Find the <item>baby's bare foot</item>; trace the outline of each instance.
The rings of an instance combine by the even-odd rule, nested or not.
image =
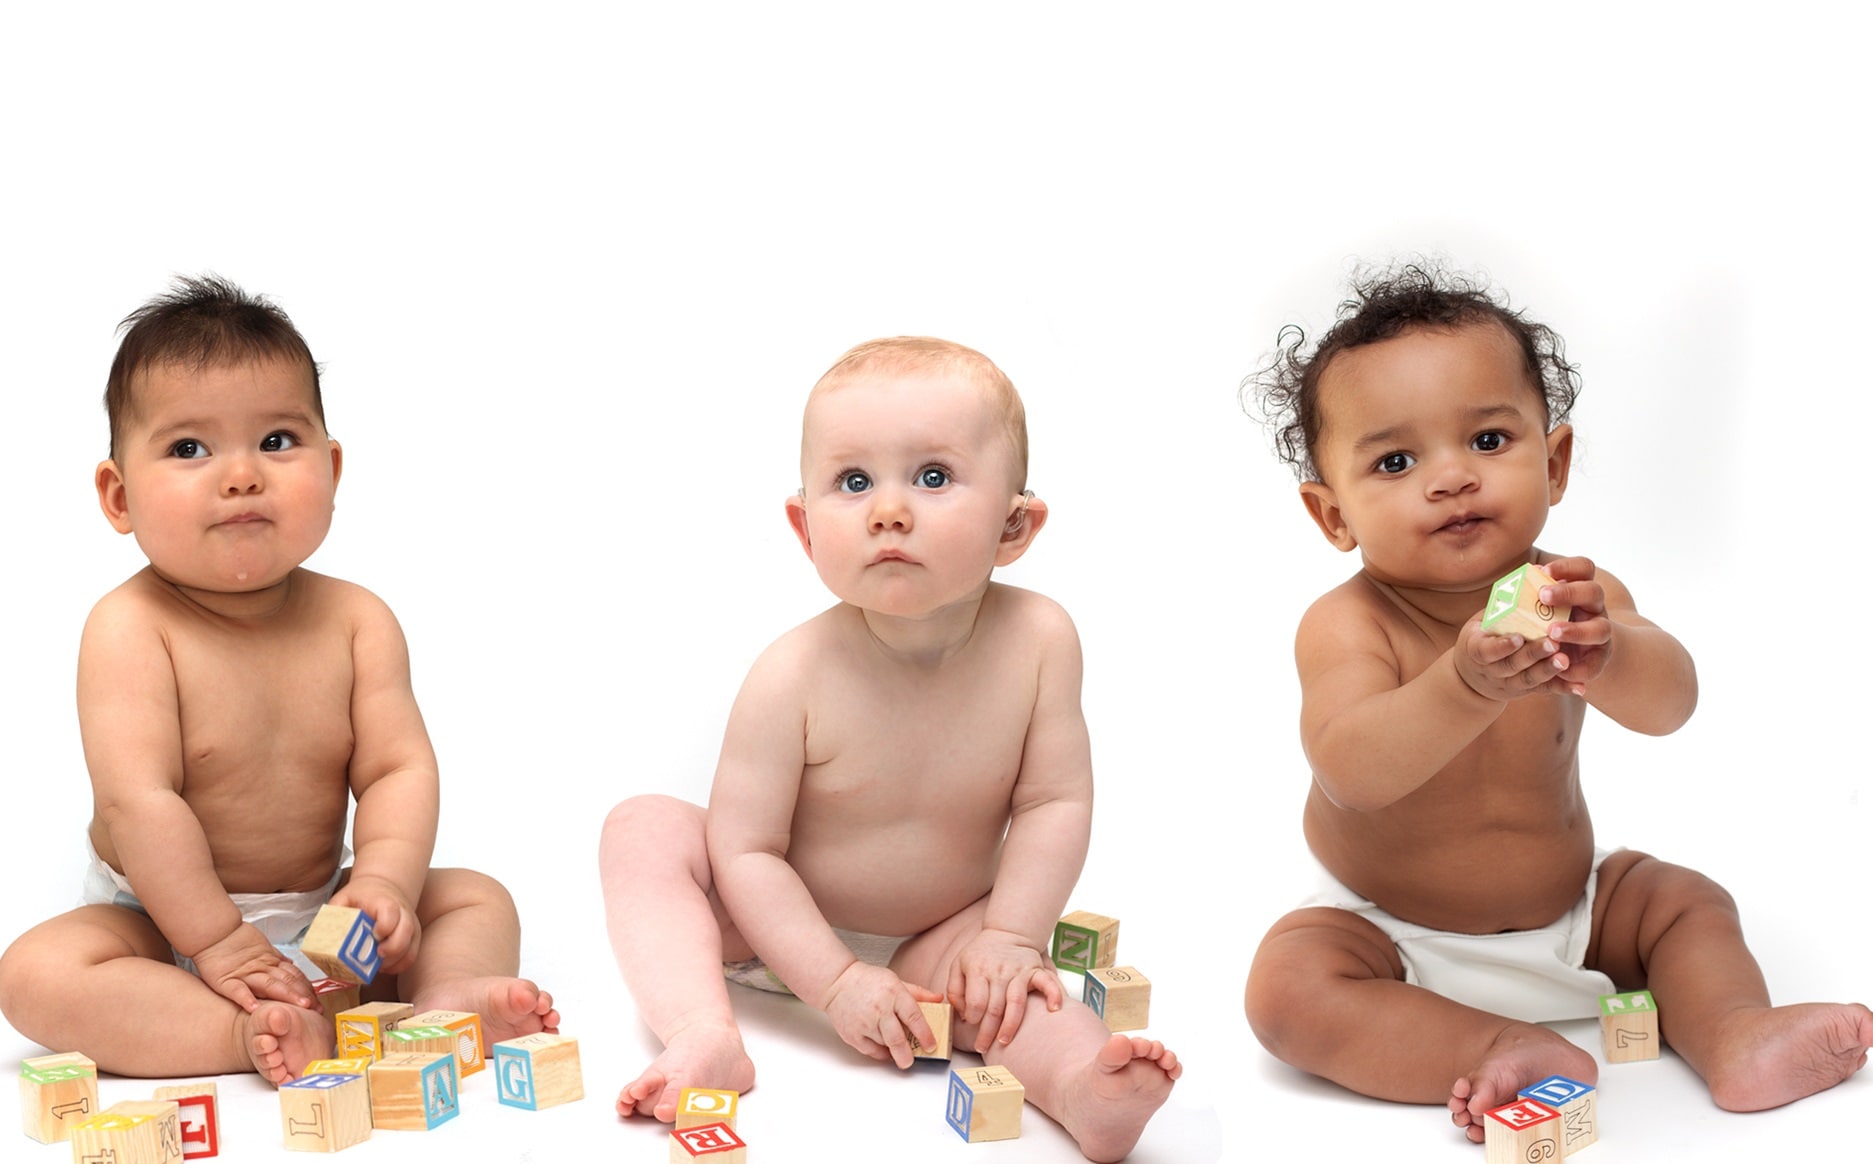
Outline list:
[[[1156,1041],[1114,1034],[1102,1047],[1077,1084],[1070,1083],[1065,1092],[1060,1120],[1089,1160],[1099,1162],[1119,1161],[1127,1155],[1140,1137],[1150,1117],[1164,1103],[1183,1069],[1175,1054]]]
[[[1862,1068],[1873,1041],[1873,1013],[1860,1004],[1806,1004],[1738,1011],[1727,1018],[1704,1073],[1714,1103],[1729,1111],[1755,1111],[1780,1106],[1833,1087]]]
[[[746,1092],[754,1087],[754,1065],[746,1053],[738,1030],[733,1025],[698,1024],[673,1035],[660,1056],[637,1078],[620,1090],[616,1108],[621,1117],[641,1115],[673,1123],[681,1089],[695,1087]]]
[[[434,985],[412,1002],[419,1012],[434,1009],[464,1011],[479,1015],[482,1021],[484,1042],[489,1047],[498,1042],[542,1031],[557,1033],[561,1017],[553,1007],[551,996],[529,980],[503,977],[463,979]]]
[[[275,1001],[262,1001],[254,1012],[237,1012],[236,1037],[257,1072],[275,1087],[298,1077],[307,1063],[316,1059],[330,1057],[334,1051],[335,1031],[320,1010],[302,1008]]]
[[[1532,1024],[1514,1023],[1503,1030],[1479,1064],[1469,1074],[1455,1081],[1448,1104],[1454,1125],[1464,1130],[1469,1139],[1480,1144],[1484,1138],[1483,1115],[1492,1109],[1514,1102],[1520,1089],[1557,1074],[1587,1084],[1596,1082],[1598,1066],[1593,1057],[1555,1032]]]

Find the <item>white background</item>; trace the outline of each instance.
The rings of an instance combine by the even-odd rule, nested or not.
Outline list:
[[[1255,1045],[1240,1012],[1241,983],[1260,933],[1298,898],[1302,792],[1290,635],[1305,604],[1355,568],[1316,533],[1236,392],[1286,322],[1328,323],[1352,261],[1426,252],[1487,275],[1564,335],[1585,376],[1575,479],[1542,544],[1610,566],[1699,659],[1703,706],[1685,730],[1656,741],[1595,721],[1582,752],[1602,843],[1637,846],[1707,871],[1734,891],[1779,1000],[1864,997],[1870,951],[1860,879],[1869,820],[1859,640],[1867,399],[1864,27],[1837,24],[1837,7],[1786,2],[1747,19],[1705,6],[1309,5],[663,5],[336,5],[41,5],[8,14],[0,54],[0,381],[16,425],[0,470],[5,519],[0,707],[13,885],[0,903],[0,941],[74,903],[88,796],[71,697],[77,636],[88,607],[142,561],[98,516],[89,476],[107,441],[99,399],[120,318],[177,274],[213,270],[282,303],[324,361],[327,418],[348,454],[335,529],[311,566],[370,586],[401,615],[446,787],[438,861],[486,868],[513,887],[526,922],[525,970],[554,991],[585,1052],[586,1102],[536,1117],[495,1107],[487,1080],[469,1081],[463,1118],[433,1134],[380,1133],[356,1159],[662,1160],[662,1134],[613,1121],[608,1100],[654,1050],[618,981],[603,934],[594,864],[598,822],[612,802],[651,789],[703,798],[729,700],[760,647],[828,602],[781,516],[797,477],[797,417],[811,381],[848,345],[882,334],[936,333],[987,351],[1022,389],[1031,415],[1033,485],[1053,514],[1034,551],[1002,577],[1060,600],[1081,627],[1100,796],[1093,850],[1073,904],[1123,918],[1122,955],[1156,982],[1152,1032],[1183,1052],[1190,1072],[1135,1158],[1182,1163],[1301,1143],[1317,1159],[1477,1160],[1437,1112],[1362,1101],[1294,1074]],[[1019,1144],[967,1147],[943,1126],[940,1072],[900,1077],[848,1054],[803,1006],[741,998],[762,1079],[742,1117],[757,1160],[1077,1159],[1067,1140],[1032,1110]],[[1867,1080],[1762,1117],[1718,1114],[1680,1060],[1605,1072],[1600,1160],[1835,1156],[1863,1124]],[[277,1154],[276,1105],[255,1079],[226,1081],[231,1159]],[[62,1159],[18,1139],[0,1105],[6,1158]],[[106,1078],[104,1101],[148,1095],[149,1084]],[[0,1028],[0,1059],[39,1052]]]

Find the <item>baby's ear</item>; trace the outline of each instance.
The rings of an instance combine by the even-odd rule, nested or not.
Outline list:
[[[1331,544],[1343,552],[1354,550],[1358,544],[1345,519],[1333,490],[1322,482],[1306,482],[1300,485],[1301,498],[1306,509]]]
[[[813,554],[803,494],[797,493],[786,498],[785,506],[788,519],[791,527],[810,560],[813,558]]]
[[[1549,505],[1558,504],[1564,496],[1571,470],[1571,456],[1573,444],[1573,430],[1571,425],[1564,423],[1556,426],[1547,438],[1548,458]]]
[[[125,534],[133,532],[127,507],[127,496],[121,471],[113,459],[101,462],[95,470],[94,479],[102,512],[116,531]]]
[[[996,566],[1007,566],[1022,556],[1048,518],[1048,508],[1045,502],[1035,497],[1029,491],[1015,497],[1010,514],[1003,529],[995,561]]]

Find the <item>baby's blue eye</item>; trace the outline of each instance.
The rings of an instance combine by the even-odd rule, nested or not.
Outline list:
[[[185,439],[174,442],[169,451],[170,455],[182,459],[197,459],[207,455],[207,450],[199,441],[192,439]]]
[[[299,441],[292,434],[284,432],[275,432],[264,438],[260,446],[261,451],[268,452],[275,452],[284,451],[298,445]]]
[[[917,475],[917,483],[920,487],[928,489],[938,489],[949,483],[950,477],[945,469],[934,466],[929,466],[919,471]]]
[[[1502,432],[1492,430],[1478,434],[1473,440],[1472,447],[1479,451],[1488,452],[1498,451],[1505,444],[1506,436]]]
[[[1383,457],[1377,462],[1377,467],[1380,472],[1386,474],[1400,474],[1416,463],[1412,455],[1401,452],[1394,452]]]
[[[872,482],[868,475],[862,472],[852,471],[842,475],[839,482],[839,486],[842,492],[851,493],[858,493],[870,490]]]

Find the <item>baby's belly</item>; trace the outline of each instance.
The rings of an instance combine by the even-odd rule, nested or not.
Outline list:
[[[788,857],[828,922],[835,927],[881,935],[908,936],[922,932],[957,914],[986,895],[993,886],[999,849],[961,851],[951,844],[921,844],[874,833],[869,836],[846,838],[834,843],[795,844]]]

